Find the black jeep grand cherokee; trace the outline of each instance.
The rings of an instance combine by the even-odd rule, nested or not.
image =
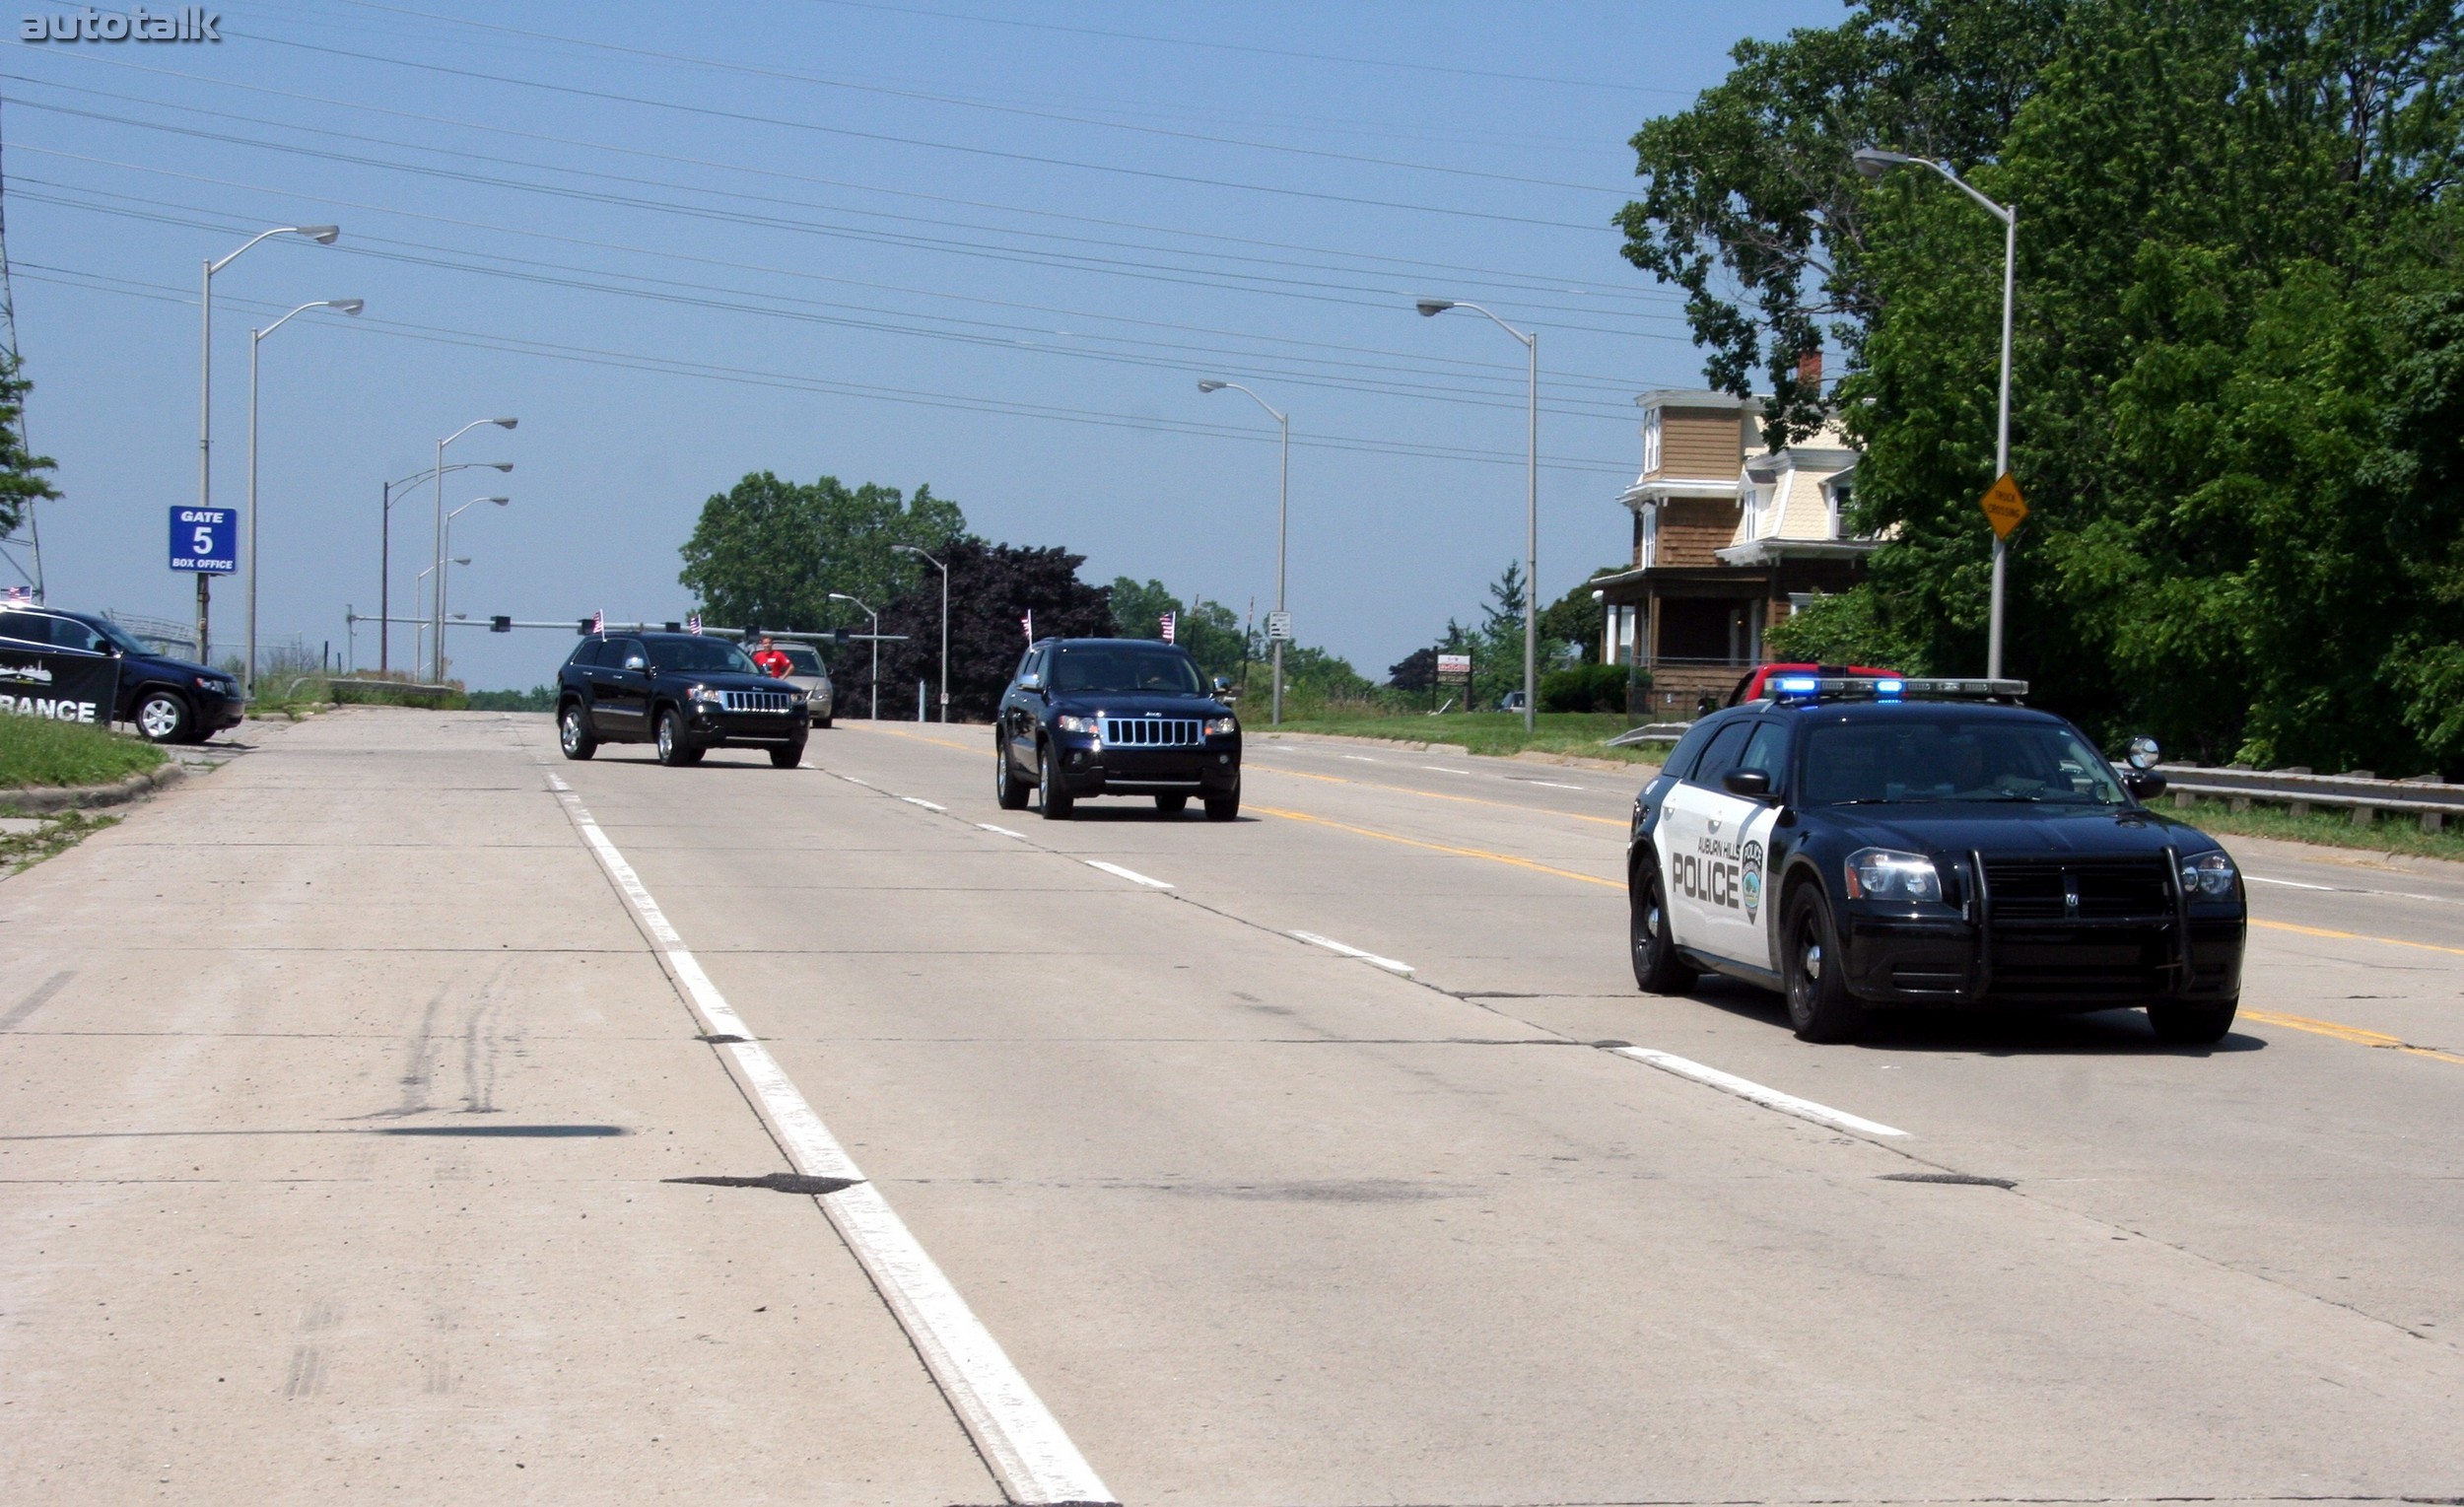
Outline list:
[[[739,648],[723,640],[688,634],[609,634],[586,635],[560,671],[557,714],[560,746],[567,759],[589,759],[601,742],[652,742],[660,763],[673,767],[697,764],[712,747],[761,747],[778,768],[793,768],[802,760],[808,731],[806,696],[800,690],[762,673]]]
[[[1066,819],[1078,797],[1146,794],[1165,813],[1179,813],[1197,794],[1210,820],[1233,821],[1239,812],[1241,742],[1237,719],[1217,689],[1211,693],[1187,651],[1158,642],[1104,639],[1044,641],[1029,648],[1001,703],[996,728],[996,799],[1003,809],[1024,809],[1032,788],[1046,819]]]

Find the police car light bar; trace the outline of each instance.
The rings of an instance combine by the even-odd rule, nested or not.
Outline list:
[[[1768,683],[1767,694],[1774,700],[1869,700],[1947,699],[2017,700],[2028,694],[2028,681],[2010,679],[1890,677],[1826,677],[1792,675],[1775,677]]]

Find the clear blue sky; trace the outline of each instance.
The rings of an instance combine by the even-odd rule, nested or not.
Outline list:
[[[454,609],[534,618],[680,616],[677,552],[705,498],[751,470],[934,488],[989,538],[1081,551],[1091,581],[1126,574],[1263,612],[1273,592],[1273,426],[1238,393],[1198,394],[1198,377],[1240,379],[1293,414],[1291,601],[1302,634],[1374,675],[1476,605],[1523,538],[1524,352],[1476,314],[1414,315],[1415,295],[1474,299],[1542,335],[1541,590],[1551,597],[1627,550],[1628,517],[1613,500],[1638,460],[1632,394],[1700,380],[1675,299],[1621,260],[1609,221],[1632,181],[1631,132],[1720,77],[1736,40],[1839,20],[1835,3],[1000,4],[988,0],[714,0],[696,6],[270,0],[223,11],[220,44],[12,43],[4,74],[6,215],[34,447],[61,462],[42,526],[52,601],[185,618],[189,582],[165,569],[165,508],[194,500],[198,266],[269,224],[339,222],[337,246],[267,242],[216,278],[216,502],[244,498],[248,329],[300,302],[360,296],[367,315],[303,314],[262,345],[263,634],[342,643],[345,603],[376,610],[379,484],[427,466],[438,439],[475,417],[517,414],[518,432],[475,431],[452,453],[518,467],[448,477],[446,505],[507,491],[455,528]],[[546,680],[565,640],[455,631],[456,670],[478,687]],[[432,547],[426,497],[397,511],[395,609]],[[241,580],[218,594],[217,646],[238,644]]]

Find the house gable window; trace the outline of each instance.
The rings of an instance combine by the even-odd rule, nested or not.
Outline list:
[[[1648,475],[1660,470],[1662,462],[1663,414],[1660,410],[1655,409],[1646,414],[1642,428],[1642,473]]]

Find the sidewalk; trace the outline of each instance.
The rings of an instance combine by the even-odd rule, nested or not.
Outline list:
[[[787,1169],[545,785],[546,719],[352,709],[295,726],[212,775],[184,783],[80,847],[0,885],[0,1481],[23,1503],[425,1501],[966,1502],[999,1497],[904,1337],[809,1198],[660,1181]]]

